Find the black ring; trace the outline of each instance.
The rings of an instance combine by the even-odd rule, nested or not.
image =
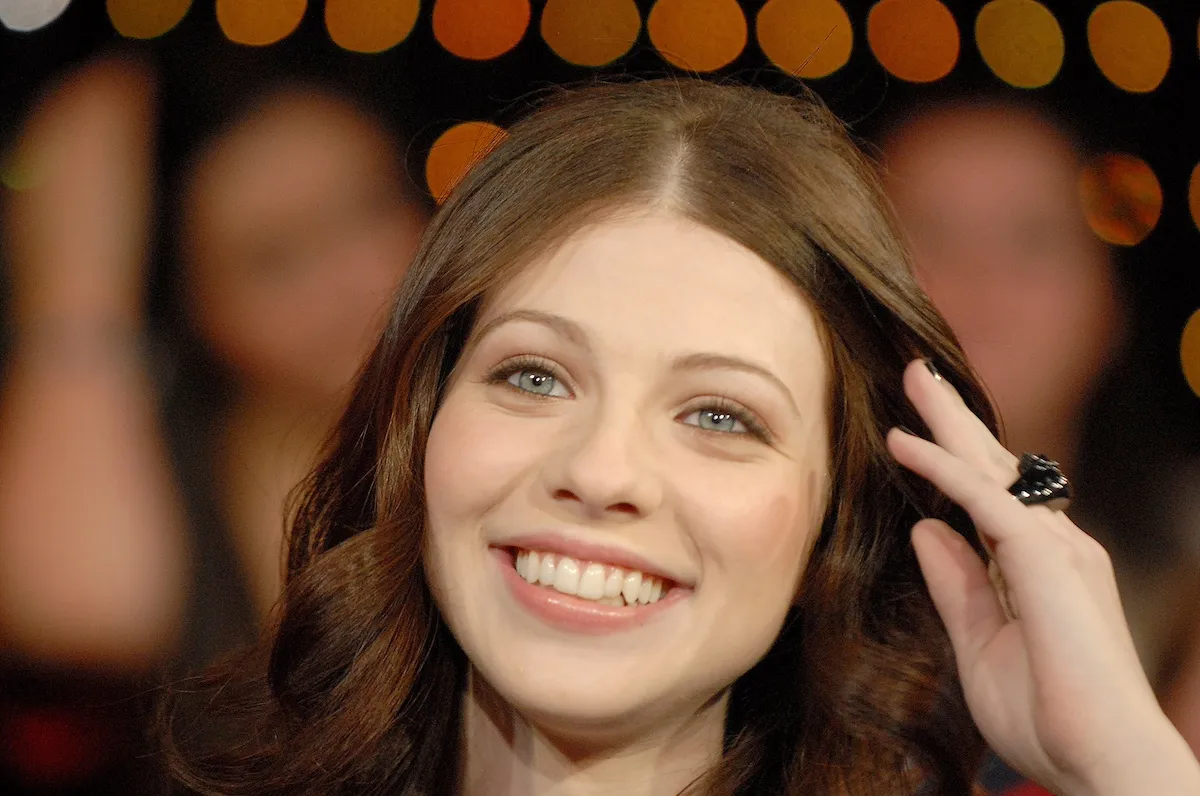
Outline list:
[[[1059,468],[1058,463],[1038,454],[1025,453],[1021,456],[1018,466],[1019,477],[1007,490],[1025,505],[1044,505],[1053,510],[1060,511],[1065,509],[1070,501],[1071,493],[1070,482]]]

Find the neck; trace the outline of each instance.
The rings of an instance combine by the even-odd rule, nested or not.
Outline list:
[[[463,796],[588,796],[619,793],[623,796],[675,796],[719,761],[722,752],[727,699],[724,695],[696,713],[651,731],[630,734],[616,740],[566,738],[542,731],[524,719],[473,672],[464,702],[464,735]]]
[[[275,605],[281,587],[284,518],[292,491],[316,463],[338,408],[299,404],[295,401],[272,400],[267,396],[252,394],[243,396],[229,410],[223,421],[216,462],[219,500],[251,594],[261,617],[266,617]]]

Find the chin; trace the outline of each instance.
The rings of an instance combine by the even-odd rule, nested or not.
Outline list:
[[[597,743],[638,736],[665,726],[680,726],[711,705],[767,651],[784,618],[741,611],[732,616],[719,608],[728,602],[718,593],[706,597],[702,590],[685,587],[652,605],[595,608],[520,580],[508,552],[492,550],[481,552],[427,549],[427,571],[441,614],[487,689],[534,727],[553,736]],[[453,570],[458,574],[453,579],[437,577]],[[452,569],[449,561],[464,562]]]
[[[698,713],[725,689],[720,684],[694,691],[679,687],[682,671],[660,672],[647,677],[643,672],[624,671],[619,674],[552,664],[537,666],[499,666],[488,671],[476,670],[490,689],[529,724],[548,736],[584,743],[615,743],[642,735],[668,724],[674,724]]]

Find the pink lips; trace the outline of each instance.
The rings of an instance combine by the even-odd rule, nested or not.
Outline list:
[[[637,606],[613,606],[561,593],[549,587],[530,584],[516,572],[513,553],[510,548],[492,548],[491,552],[501,570],[501,574],[511,593],[520,605],[547,624],[572,632],[592,634],[608,634],[634,629],[647,623],[692,594],[691,588],[676,586],[661,599],[651,605]],[[603,558],[604,562],[636,568],[637,564]]]

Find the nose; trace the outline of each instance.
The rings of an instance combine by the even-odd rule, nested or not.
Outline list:
[[[662,484],[648,428],[633,406],[611,406],[582,417],[579,427],[565,433],[558,451],[545,465],[542,475],[546,492],[559,510],[593,522],[630,520],[646,516],[654,512],[662,502]]]

